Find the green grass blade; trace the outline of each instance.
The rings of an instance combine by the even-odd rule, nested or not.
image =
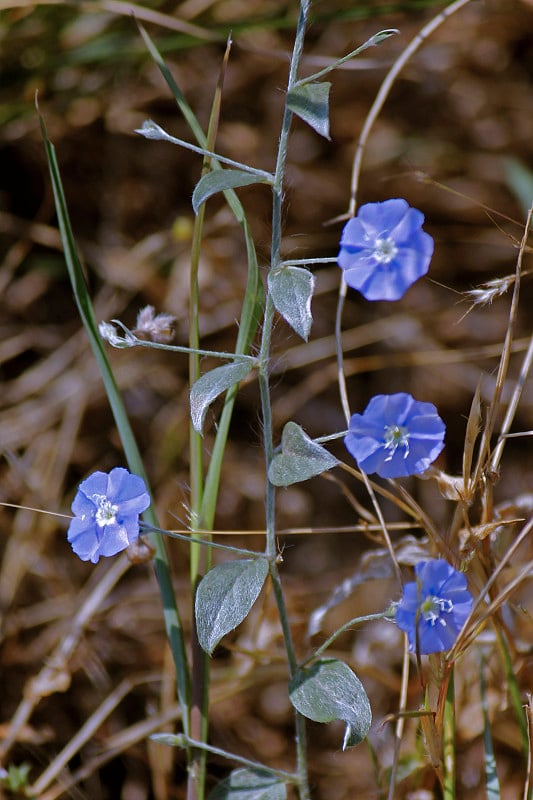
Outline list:
[[[149,491],[150,489],[143,463],[125,408],[101,339],[75,244],[54,147],[49,139],[43,117],[39,114],[40,121],[50,173],[59,227],[68,271],[76,303],[90,343],[91,348],[98,365],[130,470],[144,479]],[[167,634],[175,662],[179,698],[183,715],[183,724],[186,734],[188,729],[188,715],[190,692],[190,677],[186,659],[183,632],[173,589],[169,564],[164,542],[161,534],[150,534],[156,551],[154,565],[162,600]],[[142,515],[149,524],[159,528],[153,505]]]
[[[149,52],[160,71],[191,131],[199,146],[206,149],[208,144],[206,135],[203,131],[191,108],[154,43],[142,25],[138,23],[139,30]],[[226,190],[224,195],[235,217],[240,224],[245,224],[245,216],[243,208],[234,190]],[[212,170],[222,169],[221,164],[214,158],[210,158],[210,166]]]
[[[243,354],[248,353],[258,327],[264,306],[264,292],[259,273],[256,251],[242,204],[233,190],[226,190],[224,195],[236,219],[243,228],[247,252],[248,268],[247,284],[244,297],[235,352]],[[203,529],[207,530],[213,527],[223,457],[230,425],[237,389],[236,387],[228,391],[218,425],[216,437],[205,482],[200,524]],[[142,25],[138,24],[141,35],[152,57],[168,86],[195,139],[201,147],[207,147],[207,139],[192,110],[153,41]],[[221,169],[220,165],[214,158],[209,162],[212,170]]]
[[[480,686],[481,702],[484,724],[483,736],[484,746],[484,758],[485,772],[486,794],[487,800],[500,800],[501,796],[499,782],[496,769],[496,763],[492,737],[491,733],[486,690],[485,667],[485,662],[483,658],[480,665]]]
[[[264,305],[264,292],[259,272],[255,248],[247,222],[243,223],[248,255],[248,278],[235,351],[243,354],[248,352],[258,327],[261,318]],[[224,451],[229,431],[237,390],[237,385],[227,392],[219,423],[206,478],[202,510],[202,520],[208,530],[213,526]]]
[[[505,672],[506,684],[508,690],[511,703],[519,728],[523,753],[527,761],[530,751],[530,746],[528,732],[528,723],[520,688],[514,672],[511,658],[505,637],[498,625],[494,625]]]
[[[448,685],[444,707],[443,722],[443,779],[444,783],[443,790],[443,794],[444,800],[455,800],[456,761],[455,756],[455,713],[454,670],[452,666]]]

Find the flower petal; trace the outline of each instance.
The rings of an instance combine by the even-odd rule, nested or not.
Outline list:
[[[99,530],[94,520],[84,520],[79,517],[75,517],[70,523],[67,535],[67,539],[71,545],[73,550],[80,559],[84,561],[90,560],[94,563],[98,562],[100,541],[99,538]]]
[[[424,473],[441,452],[444,446],[445,426],[432,403],[417,401],[408,393],[397,393],[392,395],[378,395],[372,398],[363,414],[353,414],[349,424],[349,429],[344,441],[346,447],[361,469],[368,473],[376,473],[384,478],[404,477]]]
[[[367,227],[374,230],[377,234],[392,233],[396,227],[400,225],[410,207],[404,198],[395,198],[380,202],[366,204],[360,207],[357,215]]]
[[[416,582],[404,584],[402,597],[396,608],[396,622],[399,628],[408,634],[409,648],[412,652],[418,647],[421,655],[449,650],[455,642],[472,608],[473,598],[467,587],[466,576],[458,571],[443,559],[432,559],[415,565]]]
[[[109,473],[95,472],[80,484],[72,505],[72,509],[75,515],[69,526],[67,538],[76,554],[83,560],[89,560],[96,564],[100,556],[111,556],[125,549],[139,538],[139,516],[150,504],[150,498],[143,479],[118,466]]]
[[[344,274],[344,279],[349,286],[361,292],[367,300],[400,300],[408,287],[428,271],[434,247],[433,238],[421,229],[424,219],[422,212],[408,206],[405,200],[397,198],[378,203],[371,203],[361,206],[356,217],[349,220],[343,229],[337,261]]]

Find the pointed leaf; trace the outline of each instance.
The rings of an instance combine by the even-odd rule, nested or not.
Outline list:
[[[190,393],[191,417],[195,431],[201,432],[208,407],[222,393],[246,377],[252,369],[249,361],[239,361],[218,367],[206,373],[193,384]]]
[[[286,786],[278,777],[264,770],[247,768],[235,770],[224,780],[217,785],[209,795],[208,800],[286,800]]]
[[[524,214],[527,214],[533,200],[533,173],[529,170],[525,164],[518,159],[511,157],[507,157],[504,161],[505,174],[508,185],[521,205]]]
[[[224,169],[209,172],[201,178],[194,190],[192,198],[193,211],[197,214],[201,205],[210,197],[215,194],[226,190],[258,183],[268,183],[264,176],[241,170],[236,170]]]
[[[148,139],[156,140],[171,141],[172,137],[160,126],[151,119],[146,119],[143,123],[140,129],[136,129],[135,132],[138,133]]]
[[[367,735],[371,724],[372,716],[369,700],[359,679],[346,664],[335,659],[324,659],[315,663],[310,667],[298,671],[290,682],[289,689],[291,703],[304,716],[312,720],[324,723],[342,719],[347,725],[342,749],[354,746],[362,741]]]
[[[279,271],[274,271],[268,278],[269,290],[275,307],[278,312],[294,330],[297,334],[307,341],[312,323],[311,302],[315,284],[315,276],[308,270],[296,267],[287,267]]]
[[[276,486],[286,486],[306,480],[334,467],[338,463],[336,458],[323,447],[315,442],[294,422],[288,422],[284,428],[282,436],[282,452],[274,457],[270,465],[268,476],[271,483]]]
[[[257,559],[233,561],[223,563],[211,569],[199,584],[195,600],[195,611],[198,639],[203,649],[210,654],[222,638],[236,627],[245,619],[256,600],[264,584],[268,571],[268,562],[262,558]]]
[[[501,800],[501,791],[496,766],[496,761],[490,723],[489,710],[486,681],[486,665],[484,659],[481,664],[480,675],[480,683],[481,703],[483,715],[484,729],[483,733],[484,749],[485,777],[486,794],[487,800]]]
[[[329,129],[329,95],[331,83],[326,81],[318,83],[298,84],[287,94],[287,105],[289,109],[307,123],[320,135],[330,140]]]
[[[186,738],[182,734],[160,733],[152,734],[149,738],[156,743],[176,747],[184,748],[188,746]]]

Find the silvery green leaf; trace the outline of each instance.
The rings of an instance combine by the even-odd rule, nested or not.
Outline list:
[[[512,157],[507,157],[504,161],[505,175],[508,185],[520,203],[524,214],[527,214],[533,200],[533,173],[528,169],[524,163],[517,159]]]
[[[140,128],[134,131],[148,139],[156,140],[171,141],[173,138],[167,132],[151,119],[146,119]]]
[[[268,563],[266,559],[259,558],[225,562],[212,568],[201,581],[198,587],[195,600],[195,611],[198,639],[203,649],[210,654],[222,638],[236,627],[245,619],[260,593],[268,573]]]
[[[215,787],[209,795],[208,800],[286,800],[286,786],[278,777],[265,770],[246,768],[235,770]]]
[[[267,183],[265,176],[241,170],[227,169],[209,172],[201,178],[194,190],[192,198],[193,211],[197,214],[201,205],[210,197],[215,194],[226,190],[258,183]]]
[[[289,692],[291,703],[302,715],[314,721],[326,723],[335,720],[343,720],[347,725],[342,749],[354,746],[362,741],[367,735],[371,724],[372,716],[369,700],[360,680],[346,664],[335,659],[324,659],[315,663],[310,667],[299,670],[291,680],[289,686]]]
[[[319,83],[311,83],[299,84],[289,91],[287,98],[287,105],[289,109],[313,128],[317,133],[330,140],[329,129],[329,94],[331,87],[331,83],[324,81]]]
[[[380,44],[384,41],[390,37],[396,35],[401,32],[397,29],[387,29],[380,31],[368,39],[360,49],[361,50],[368,47],[381,45]]]
[[[152,734],[149,738],[156,743],[170,746],[183,748],[187,747],[187,739],[182,734],[160,733],[155,733],[157,734]]]
[[[297,334],[307,341],[310,332],[312,321],[311,304],[315,283],[315,276],[307,270],[299,267],[290,266],[273,272],[268,277],[269,290],[275,307],[278,312],[294,330]]]
[[[281,453],[275,455],[271,462],[268,474],[270,482],[276,486],[286,486],[306,480],[334,467],[338,463],[336,458],[323,447],[315,442],[294,422],[288,422],[285,426],[282,434]]]
[[[201,432],[208,407],[222,393],[245,378],[251,370],[250,361],[239,361],[218,367],[202,375],[193,385],[190,392],[191,418],[195,430]]]

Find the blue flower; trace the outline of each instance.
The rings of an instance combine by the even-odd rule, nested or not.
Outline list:
[[[109,474],[99,471],[95,472],[84,481],[80,485],[71,507],[75,515],[69,526],[67,537],[74,551],[82,560],[96,563],[100,556],[111,556],[125,549],[139,538],[139,516],[150,504],[150,498],[142,478],[131,474],[126,469],[118,467],[111,470]]]
[[[443,559],[434,559],[418,563],[415,567],[416,582],[406,583],[403,588],[403,595],[396,608],[395,620],[399,628],[408,634],[409,650],[413,652],[418,647],[420,653],[425,654],[446,651],[453,646],[472,608],[473,598],[467,587],[467,581],[465,575],[454,568]]]
[[[357,216],[349,220],[343,229],[337,262],[344,271],[344,279],[349,286],[360,291],[367,300],[398,300],[417,279],[427,273],[434,248],[433,238],[421,229],[424,219],[422,212],[409,206],[405,199],[391,199],[386,201],[366,204],[360,207]]]
[[[417,401],[408,393],[398,393],[391,395],[377,395],[371,399],[363,414],[355,414],[351,417],[348,433],[345,438],[345,445],[362,470],[367,473],[375,473],[384,478],[394,478],[423,473],[437,457],[444,446],[445,425],[433,404]]]

